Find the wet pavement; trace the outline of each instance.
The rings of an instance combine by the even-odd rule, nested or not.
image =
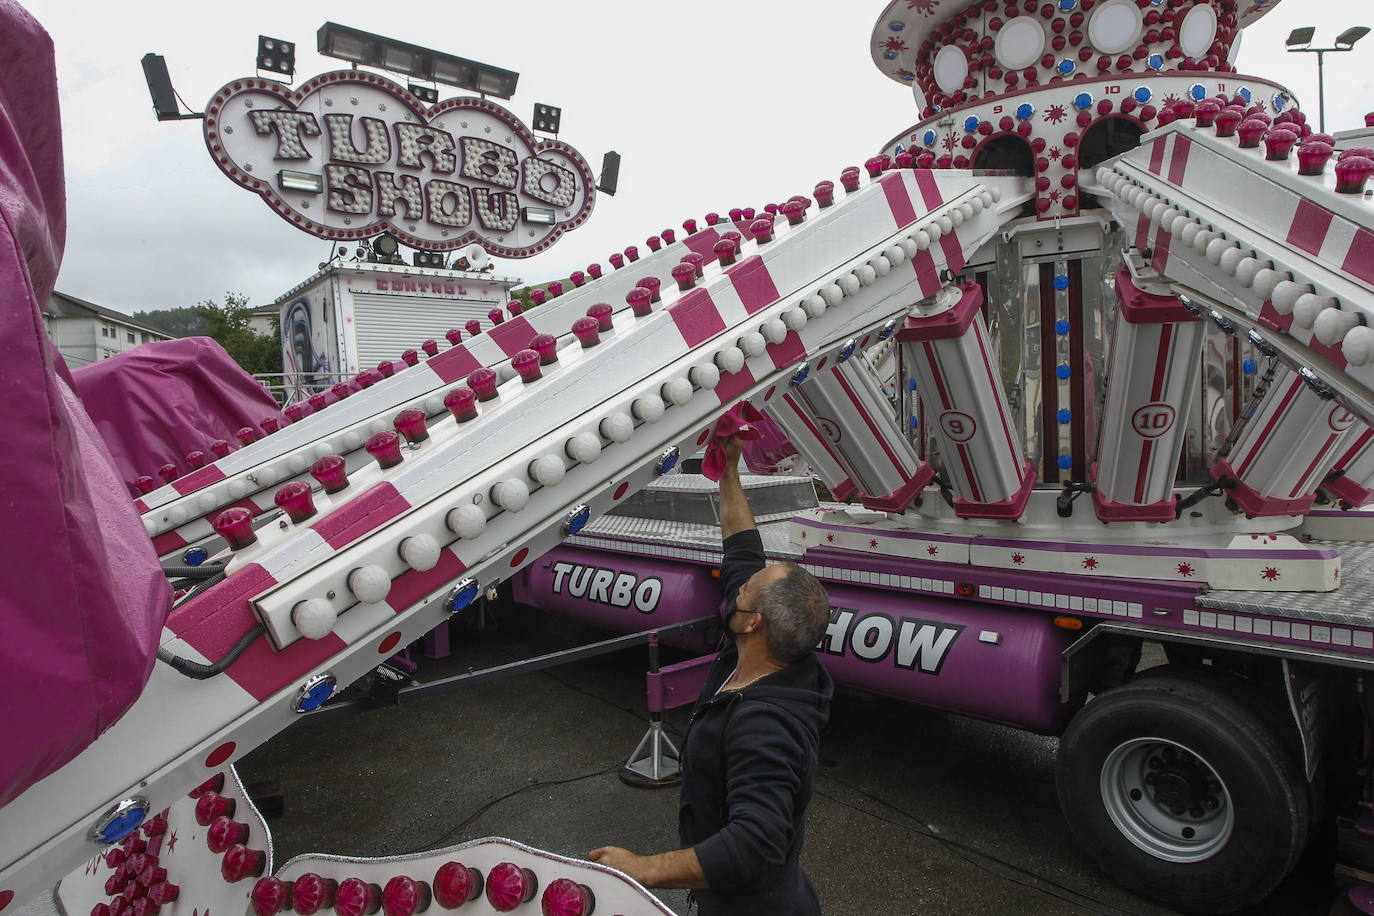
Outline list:
[[[677,790],[632,788],[616,772],[648,727],[643,684],[648,649],[638,647],[600,658],[312,722],[306,719],[247,756],[239,766],[245,781],[273,781],[282,789],[285,812],[271,821],[278,864],[305,851],[376,857],[439,847],[485,836],[502,836],[567,855],[583,856],[596,845],[618,844],[643,853],[675,848]],[[1172,912],[1126,892],[1099,871],[1073,840],[1059,811],[1053,776],[1056,740],[840,688],[822,748],[816,795],[809,809],[804,863],[829,916],[884,914],[1164,914]],[[416,657],[420,681],[449,676],[606,638],[606,633],[509,605],[494,611],[497,627],[482,630],[454,623],[451,656],[437,660]],[[1313,854],[1265,905],[1248,911],[1252,916],[1327,914],[1335,894],[1328,862]],[[659,894],[677,913],[686,913],[686,892],[668,891]],[[686,708],[664,715],[671,730],[685,726]],[[663,664],[687,657],[667,650]]]

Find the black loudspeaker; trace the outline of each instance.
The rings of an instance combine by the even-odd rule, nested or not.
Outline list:
[[[180,119],[179,106],[170,80],[164,56],[149,52],[142,59],[142,65],[158,121]]]
[[[612,196],[616,193],[621,157],[616,151],[609,151],[604,154],[600,177],[596,187],[599,191]]]

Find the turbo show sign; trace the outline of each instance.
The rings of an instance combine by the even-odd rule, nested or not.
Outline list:
[[[513,113],[482,98],[458,96],[428,108],[402,86],[374,73],[338,70],[318,76],[294,90],[270,79],[246,78],[233,81],[214,94],[205,114],[205,141],[217,165],[237,184],[260,195],[278,214],[297,227],[319,237],[339,241],[363,240],[387,231],[412,247],[442,252],[477,242],[493,255],[524,258],[548,249],[562,234],[584,223],[592,211],[595,179],[585,160],[573,147],[553,139],[537,139]]]

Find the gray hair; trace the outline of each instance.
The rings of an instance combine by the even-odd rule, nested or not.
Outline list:
[[[789,562],[779,564],[786,572],[769,583],[758,594],[756,609],[767,619],[766,642],[769,652],[778,660],[789,664],[802,658],[817,645],[829,624],[830,602],[824,587],[814,576],[798,565]]]

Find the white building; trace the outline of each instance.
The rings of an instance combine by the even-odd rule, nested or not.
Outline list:
[[[66,294],[53,292],[43,312],[44,329],[68,365],[73,369],[116,355],[148,341],[171,339],[169,335],[136,322],[129,316]]]

